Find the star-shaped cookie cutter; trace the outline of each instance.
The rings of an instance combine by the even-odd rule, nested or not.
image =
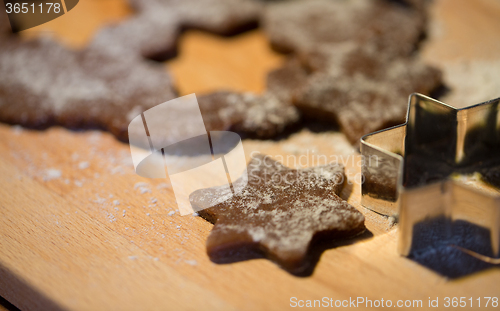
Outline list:
[[[459,109],[420,94],[410,94],[407,123],[366,135],[361,138],[361,152],[363,156],[362,173],[365,179],[362,188],[362,205],[381,214],[398,217],[400,222],[398,249],[400,254],[407,256],[415,250],[435,246],[427,244],[439,243],[451,245],[483,261],[499,263],[500,241],[500,192],[489,184],[499,186],[500,150],[500,98],[464,108]],[[456,180],[472,174],[490,182],[482,187],[471,187]],[[438,238],[432,237],[433,242],[417,241],[417,229],[430,232],[429,228],[442,235]]]

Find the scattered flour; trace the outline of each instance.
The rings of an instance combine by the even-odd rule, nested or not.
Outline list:
[[[15,125],[11,127],[12,132],[16,135],[20,135],[24,130],[25,129],[21,126],[19,125]]]
[[[161,184],[157,185],[157,189],[164,189],[171,188],[171,185],[170,185],[166,183],[159,183]]]
[[[198,264],[196,260],[185,260],[186,263],[192,266],[196,266]]]
[[[143,187],[149,187],[149,184],[145,182],[138,182],[134,185],[134,189],[140,188]]]
[[[147,183],[143,182],[139,182],[134,185],[134,189],[138,189],[140,193],[140,194],[151,193],[150,185]]]
[[[446,83],[452,90],[449,95],[442,99],[447,104],[460,108],[477,104],[489,100],[500,97],[500,60],[491,61],[477,60],[478,61],[461,62],[444,64],[444,74]]]
[[[364,228],[364,217],[360,212],[336,195],[341,189],[341,182],[345,177],[343,173],[344,169],[342,165],[333,165],[313,167],[296,171],[285,167],[280,163],[267,159],[262,155],[253,158],[248,166],[249,184],[243,191],[233,196],[228,203],[223,203],[211,209],[215,215],[223,210],[225,221],[221,223],[217,223],[212,230],[212,234],[229,236],[235,234],[246,233],[256,242],[260,243],[267,249],[274,252],[297,253],[306,253],[314,233],[324,231],[346,231],[357,230],[361,232]],[[225,188],[215,187],[194,193],[193,202],[195,206],[201,206],[224,194]],[[240,178],[233,185],[242,182]],[[271,203],[273,208],[267,208]]]
[[[90,164],[88,163],[90,162],[82,161],[84,162],[80,162],[78,165],[79,169],[83,169],[81,170],[88,168]]]
[[[61,171],[53,168],[50,168],[45,170],[43,178],[44,181],[49,181],[51,180],[60,178],[62,175]]]
[[[102,198],[98,195],[96,195],[97,199],[93,201],[95,202],[93,203],[103,204],[107,201],[106,200],[105,198]]]
[[[114,222],[116,221],[116,217],[112,214],[110,213],[106,213],[107,215],[106,219],[107,218],[109,222]]]

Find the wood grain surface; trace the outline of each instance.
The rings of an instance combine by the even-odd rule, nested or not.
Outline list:
[[[493,269],[450,280],[396,253],[398,227],[387,218],[371,212],[360,205],[359,155],[342,134],[333,130],[318,133],[305,128],[279,141],[244,140],[247,159],[254,150],[272,155],[289,166],[306,166],[317,165],[334,156],[345,163],[350,183],[341,195],[365,215],[369,235],[323,253],[312,276],[301,278],[292,276],[265,259],[222,265],[212,263],[206,255],[205,241],[213,225],[196,216],[180,216],[176,210],[175,199],[167,180],[141,178],[134,173],[128,145],[117,141],[108,133],[97,131],[71,131],[57,127],[39,132],[1,124],[0,129],[0,295],[23,310],[273,310],[290,309],[290,297],[313,300],[327,297],[341,300],[359,297],[397,301],[421,299],[426,307],[429,298],[470,297],[500,296],[500,269]],[[179,57],[166,63],[172,70],[182,93],[205,92],[220,88],[259,92],[263,90],[265,72],[281,63],[285,57],[270,51],[263,32],[256,30],[237,37],[221,38],[199,32],[188,32],[182,37]],[[431,32],[422,57],[446,70],[458,61],[495,60],[500,54],[498,41],[500,14],[497,1],[441,0],[433,3]],[[75,48],[82,47],[103,24],[124,18],[132,13],[122,0],[80,0],[80,4],[65,16],[25,33],[26,37],[49,34]]]

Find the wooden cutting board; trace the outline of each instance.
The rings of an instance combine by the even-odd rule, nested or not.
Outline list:
[[[345,162],[350,182],[341,195],[366,215],[366,225],[372,236],[324,252],[312,276],[303,278],[294,277],[264,259],[221,265],[210,262],[205,251],[205,240],[213,226],[197,216],[179,216],[168,180],[149,180],[135,175],[131,162],[129,146],[100,131],[71,131],[57,127],[44,131],[33,131],[1,124],[0,129],[0,295],[21,309],[58,310],[277,310],[290,308],[291,296],[300,300],[329,298],[347,300],[362,297],[373,300],[422,300],[425,308],[429,299],[439,298],[441,307],[446,297],[500,297],[500,269],[487,270],[458,279],[450,280],[396,253],[398,227],[387,218],[366,210],[360,205],[359,168],[359,154],[349,144],[343,135],[333,130],[319,133],[304,129],[280,141],[244,140],[246,158],[254,151],[270,154],[290,166],[297,164],[317,165],[333,157]],[[165,64],[172,71],[182,93],[207,92],[221,88],[260,92],[263,88],[265,72],[281,63],[284,57],[271,51],[262,32],[255,31],[232,38],[221,38],[199,32],[188,32],[182,37],[179,57]],[[500,57],[499,37],[500,31],[500,4],[495,0],[442,0],[433,2],[431,34],[424,46],[423,58],[443,68],[447,74],[464,62],[490,62],[494,67]],[[49,34],[73,47],[82,47],[103,23],[119,20],[132,13],[121,0],[81,0],[78,6],[63,17],[24,33],[25,37]],[[451,79],[454,87],[460,87],[460,81]],[[292,155],[304,162],[294,164]],[[470,84],[480,79],[472,74]],[[223,57],[216,51],[225,51]]]

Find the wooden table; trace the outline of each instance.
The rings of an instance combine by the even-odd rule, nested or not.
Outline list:
[[[205,240],[213,225],[197,217],[169,213],[176,210],[174,195],[165,180],[149,180],[136,175],[131,164],[129,145],[117,141],[108,133],[96,131],[71,131],[57,127],[44,131],[34,131],[0,124],[0,295],[21,309],[124,310],[273,310],[290,308],[290,298],[315,300],[325,297],[341,300],[363,297],[373,300],[422,300],[425,308],[429,299],[439,298],[441,306],[445,297],[500,297],[500,269],[487,270],[458,279],[450,280],[396,253],[398,227],[389,220],[360,206],[360,186],[355,182],[344,189],[342,196],[366,215],[366,226],[373,236],[355,243],[325,251],[312,276],[303,278],[294,277],[264,259],[224,265],[213,264],[205,253]],[[483,71],[499,65],[500,3],[495,0],[436,0],[433,5],[430,38],[424,45],[423,59],[444,68],[449,83],[456,89],[447,98],[461,100],[484,96],[484,92],[468,93],[468,98],[458,95],[460,88],[479,82]],[[284,56],[271,52],[261,31],[254,31],[237,37],[221,38],[199,32],[186,32],[181,41],[180,56],[165,65],[171,69],[183,94],[223,88],[261,92],[266,71],[281,64]],[[316,165],[320,155],[336,155],[345,161],[351,182],[356,180],[359,156],[342,134],[334,131],[315,133],[304,129],[281,141],[244,140],[245,155],[257,151],[284,158],[288,155],[302,156],[311,165]],[[27,37],[48,33],[72,47],[81,47],[103,23],[119,20],[132,13],[121,0],[81,0],[79,5],[67,15],[22,34]],[[455,69],[468,76],[471,81],[456,79]],[[489,65],[477,69],[476,62]],[[465,61],[470,68],[462,68]]]

